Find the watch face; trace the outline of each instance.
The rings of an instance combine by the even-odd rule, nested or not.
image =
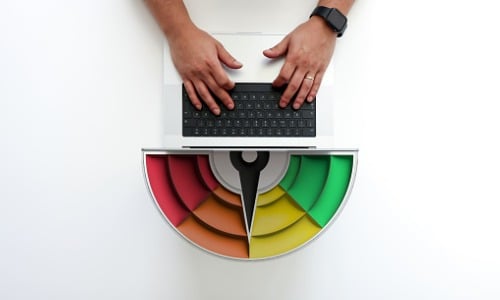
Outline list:
[[[332,9],[332,10],[328,16],[328,20],[333,26],[337,31],[342,31],[346,25],[347,21],[346,17],[341,14],[338,10],[334,9]]]
[[[301,153],[271,152],[258,178],[259,184],[255,188],[256,195],[253,212],[249,213],[245,208],[245,201],[239,179],[238,172],[231,162],[231,153],[186,153],[150,152],[144,154],[144,167],[146,178],[150,192],[157,206],[170,225],[184,238],[205,251],[225,257],[245,260],[266,259],[294,251],[313,239],[333,221],[341,210],[350,192],[354,179],[357,161],[357,152]]]

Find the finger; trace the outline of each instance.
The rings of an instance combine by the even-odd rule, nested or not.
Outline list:
[[[281,69],[280,68],[280,72],[273,82],[272,85],[276,87],[280,87],[288,83],[293,74],[295,70],[295,66],[289,62],[285,62]]]
[[[197,110],[201,110],[202,108],[202,104],[200,100],[192,83],[191,82],[186,80],[185,82],[184,80],[184,86],[185,88],[189,98],[192,104]]]
[[[207,76],[205,76],[205,82],[209,83],[208,85],[211,91],[214,92],[219,89],[230,90],[234,88],[235,82],[231,81],[227,74],[220,64],[216,65],[210,66],[210,74]],[[229,98],[230,102],[233,101]],[[225,103],[228,101],[222,101]],[[220,99],[223,100],[225,99]]]
[[[291,79],[281,97],[279,105],[283,108],[286,107],[302,85],[302,82],[305,76],[305,72],[298,69],[296,69]]]
[[[241,68],[242,64],[236,61],[224,48],[221,44],[217,44],[217,53],[219,61],[211,61],[209,64],[210,75],[205,76],[204,82],[209,83],[208,85],[211,91],[214,92],[220,87],[226,90],[230,90],[234,88],[235,83],[229,79],[227,74],[222,66],[220,62],[232,68]],[[221,99],[226,105],[232,103],[232,99],[228,97],[227,93],[222,93],[226,95]],[[212,81],[212,78],[215,79],[215,82]]]
[[[196,88],[196,90],[198,94],[209,109],[213,114],[218,115],[220,114],[220,109],[206,86],[202,81],[199,81],[194,84]]]
[[[310,103],[314,101],[316,97],[320,87],[324,73],[322,72],[318,72],[315,77],[311,88],[308,95],[307,94],[306,100],[309,104]]]
[[[218,89],[214,91],[214,93],[225,106],[226,108],[230,110],[234,109],[235,105],[233,100],[227,91],[223,89]]]
[[[242,63],[237,60],[224,48],[222,44],[217,44],[218,57],[220,61],[230,68],[234,69],[238,69],[242,67]]]
[[[284,38],[277,44],[271,48],[264,50],[263,53],[266,57],[271,58],[276,58],[282,56],[286,54],[288,48],[289,38],[287,35],[285,38]]]
[[[303,78],[301,86],[298,93],[297,93],[294,101],[293,106],[294,109],[298,109],[301,107],[305,100],[308,95],[309,94],[315,80],[314,76],[309,73],[308,72],[304,78]]]
[[[219,83],[216,78],[207,78],[206,82],[208,87],[213,94],[230,110],[234,109],[234,102],[230,95],[229,94],[226,89],[222,88],[221,87]],[[231,83],[234,88],[234,83],[231,82]],[[226,79],[228,80],[227,77],[226,75]]]

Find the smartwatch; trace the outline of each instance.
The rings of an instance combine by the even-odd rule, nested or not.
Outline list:
[[[347,20],[346,16],[341,13],[338,9],[321,6],[317,6],[313,11],[310,17],[314,16],[318,16],[324,19],[327,24],[333,31],[337,33],[337,37],[341,37],[343,34],[347,26]]]

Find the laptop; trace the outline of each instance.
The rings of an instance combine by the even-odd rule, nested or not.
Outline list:
[[[333,109],[332,88],[333,81],[332,68],[328,68],[323,78],[322,83],[315,102],[315,123],[316,127],[314,136],[282,136],[278,137],[256,136],[187,136],[183,134],[183,124],[182,81],[175,68],[170,56],[168,44],[164,45],[164,79],[163,83],[164,93],[162,104],[164,119],[164,147],[171,149],[202,148],[296,148],[329,149],[333,148],[333,121],[331,117]],[[265,57],[262,51],[273,46],[283,39],[285,35],[280,33],[242,32],[213,32],[212,35],[238,60],[243,64],[243,68],[236,70],[227,69],[228,76],[236,83],[270,83],[277,77],[285,59],[272,60]]]

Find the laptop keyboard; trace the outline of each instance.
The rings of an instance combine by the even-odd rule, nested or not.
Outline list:
[[[202,110],[198,110],[192,105],[183,86],[183,136],[188,137],[200,136],[215,137],[223,137],[227,136],[236,137],[316,137],[316,111],[315,100],[311,103],[304,102],[300,110],[293,110],[290,105],[285,108],[279,108],[278,102],[284,89],[276,89],[269,83],[236,83],[235,87],[230,93],[235,105],[234,110],[228,110],[221,104],[221,114],[217,116],[213,115],[204,104]]]

